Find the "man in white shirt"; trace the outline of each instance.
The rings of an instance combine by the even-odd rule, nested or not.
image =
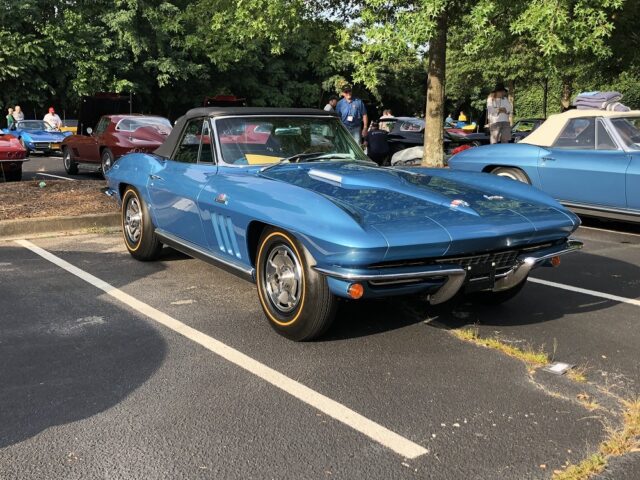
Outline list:
[[[324,111],[333,112],[335,111],[335,108],[338,102],[338,98],[336,95],[332,95],[329,99],[327,104],[325,105],[324,110]]]
[[[47,124],[51,126],[52,129],[58,129],[62,126],[62,122],[60,118],[55,112],[54,108],[50,107],[47,114],[45,115],[43,119]]]
[[[509,121],[509,117],[512,111],[512,105],[506,96],[507,92],[503,84],[498,84],[488,97],[487,102],[487,114],[490,131],[490,140],[491,144],[500,143],[508,143],[511,139],[511,126]]]

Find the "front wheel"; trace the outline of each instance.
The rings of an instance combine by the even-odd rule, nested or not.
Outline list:
[[[496,291],[482,291],[469,294],[468,297],[471,301],[487,305],[498,305],[510,300],[520,293],[527,282],[527,277],[525,279],[513,287],[506,290]]]
[[[104,176],[112,166],[114,159],[113,153],[108,148],[103,150],[101,157],[101,167],[102,175]]]
[[[288,233],[277,229],[267,229],[260,238],[256,263],[256,275],[258,294],[263,309],[271,325],[278,333],[291,340],[298,341],[308,341],[321,336],[329,327],[334,319],[337,306],[337,299],[330,291],[325,277],[314,270],[307,259],[311,257],[303,246]]]
[[[78,166],[71,157],[71,153],[69,148],[65,147],[63,150],[63,165],[65,170],[67,174],[74,175],[78,173]]]
[[[121,214],[123,234],[127,249],[133,257],[139,260],[144,261],[154,260],[158,258],[163,247],[155,233],[155,228],[150,217],[148,208],[146,204],[135,188],[128,186],[125,191],[122,198],[122,209]]]

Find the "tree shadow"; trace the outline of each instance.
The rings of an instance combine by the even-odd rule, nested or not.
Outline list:
[[[105,298],[104,293],[63,271],[51,273],[47,264],[35,261],[28,250],[3,247],[3,258],[10,258],[15,266],[22,258],[28,267],[11,271],[11,281],[3,283],[3,293],[0,299],[0,352],[0,448],[24,441],[50,427],[82,420],[115,406],[148,380],[163,362],[167,348],[165,340],[155,327]]]

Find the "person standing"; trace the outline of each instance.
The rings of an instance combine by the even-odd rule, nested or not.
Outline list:
[[[336,105],[336,111],[339,115],[341,120],[358,144],[360,145],[363,137],[366,136],[368,127],[368,118],[366,109],[364,103],[359,98],[353,97],[351,87],[347,85],[342,89],[343,97]]]
[[[7,111],[6,122],[7,120],[7,128],[8,130],[12,130],[14,125],[15,125],[15,120],[13,116],[14,109],[10,107]]]
[[[19,122],[24,120],[24,114],[22,111],[20,106],[18,105],[16,105],[12,114],[15,121],[15,122]]]
[[[503,84],[499,83],[490,94],[487,100],[487,115],[490,132],[490,140],[491,144],[500,143],[508,143],[511,139],[511,126],[509,121],[509,117],[512,111],[512,106],[506,95],[507,91]]]
[[[329,99],[327,104],[325,105],[324,110],[324,111],[333,112],[335,111],[337,103],[338,103],[338,98],[336,95],[332,95]]]
[[[55,113],[55,109],[51,106],[48,110],[48,113],[44,116],[43,120],[54,129],[58,130],[62,127],[62,122],[59,116]]]

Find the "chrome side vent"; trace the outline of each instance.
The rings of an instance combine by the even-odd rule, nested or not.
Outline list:
[[[234,231],[233,224],[230,218],[219,214],[213,214],[211,219],[217,243],[221,252],[241,259],[241,255],[236,235]]]

